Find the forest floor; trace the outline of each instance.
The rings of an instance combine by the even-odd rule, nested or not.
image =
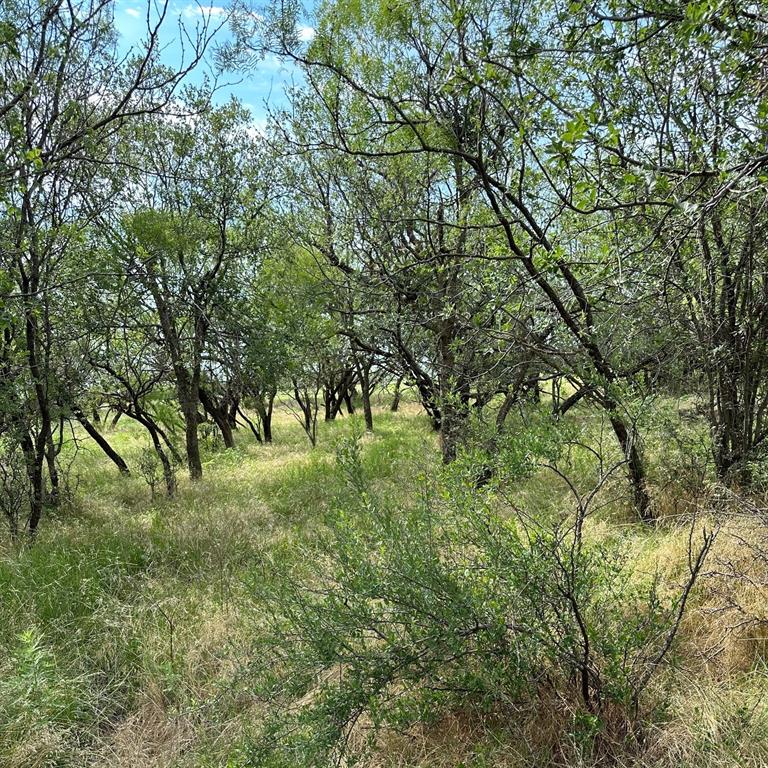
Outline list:
[[[68,470],[69,502],[44,522],[37,542],[18,551],[5,542],[0,554],[0,765],[6,768],[113,766],[117,768],[241,766],[243,745],[260,719],[261,706],[249,684],[249,671],[265,632],[264,609],[253,596],[252,584],[264,559],[277,545],[296,545],[323,524],[324,513],[343,503],[347,492],[334,462],[337,438],[362,428],[358,416],[320,425],[318,445],[313,451],[289,412],[276,414],[274,445],[261,445],[240,428],[235,450],[206,449],[203,480],[193,484],[180,472],[177,498],[152,497],[141,476],[122,477],[90,441],[84,439]],[[768,541],[765,524],[737,515],[720,534],[707,573],[696,587],[674,659],[655,684],[664,711],[646,733],[642,755],[629,755],[621,765],[768,766],[768,674],[765,661],[768,639],[767,560],[742,542]],[[541,747],[562,737],[557,719],[542,713],[523,722],[509,723],[460,713],[389,741],[374,761],[380,766],[468,767],[548,765]],[[594,525],[620,531],[639,568],[654,572],[673,590],[685,579],[689,528],[680,477],[663,481],[664,449],[655,448],[657,502],[664,518],[655,528],[634,523],[621,504],[607,505]],[[438,443],[419,407],[407,402],[398,414],[377,408],[374,435],[362,437],[363,466],[381,494],[413,493],[411,479],[439,471]],[[547,476],[537,475],[518,488],[518,503],[540,511],[566,502],[567,494]],[[146,438],[125,419],[107,436],[134,470]],[[725,604],[718,588],[726,568],[742,576]],[[686,500],[706,514],[707,497]]]

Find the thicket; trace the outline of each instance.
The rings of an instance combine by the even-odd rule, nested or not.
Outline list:
[[[656,574],[637,575],[625,544],[619,537],[598,538],[588,532],[592,507],[618,463],[601,475],[594,486],[580,492],[568,474],[567,439],[547,414],[508,440],[495,459],[508,470],[502,488],[550,465],[554,480],[570,485],[574,505],[545,520],[503,503],[503,492],[493,484],[478,489],[474,459],[464,455],[437,479],[422,478],[411,487],[408,502],[392,504],[371,488],[361,462],[359,438],[342,439],[337,448],[337,465],[354,495],[328,517],[329,530],[303,546],[278,549],[254,575],[252,587],[269,616],[269,644],[258,650],[266,662],[257,689],[266,703],[266,726],[248,755],[249,765],[348,765],[380,747],[383,732],[405,732],[416,723],[438,722],[445,715],[468,707],[514,719],[523,710],[569,707],[572,759],[593,759],[607,752],[630,753],[643,744],[645,722],[661,702],[645,695],[651,679],[672,651],[689,596],[717,534],[694,524],[689,541],[689,568],[676,595],[661,592]]]

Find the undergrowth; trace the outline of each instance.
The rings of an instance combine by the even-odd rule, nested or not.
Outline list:
[[[714,510],[711,494],[682,498],[697,465],[662,498],[678,498],[677,511],[652,531],[626,522],[622,473],[610,475],[593,501],[580,552],[572,549],[574,494],[544,463],[566,466],[577,492],[588,493],[601,471],[589,449],[605,444],[605,471],[611,463],[611,443],[595,414],[579,410],[554,440],[545,423],[512,424],[511,437],[489,459],[468,451],[447,475],[440,467],[435,434],[418,410],[407,403],[400,414],[377,410],[375,435],[366,435],[355,417],[322,426],[315,451],[287,414],[276,414],[274,446],[259,445],[240,429],[235,450],[207,449],[204,480],[193,485],[180,470],[176,498],[152,493],[137,469],[145,439],[129,422],[106,434],[134,472],[125,478],[79,433],[80,451],[66,445],[71,500],[43,526],[33,547],[3,539],[0,556],[0,765],[10,768],[115,766],[122,768],[329,764],[342,743],[372,766],[488,766],[571,765],[754,766],[768,765],[764,612],[766,527],[758,514],[731,518],[716,542],[672,649],[634,707],[633,680],[659,646],[686,580],[689,525],[680,515],[696,505],[703,523]],[[585,609],[593,642],[588,707],[580,690],[580,641],[562,587],[574,590]],[[674,445],[655,448],[654,489],[661,494],[668,451],[682,451],[697,439],[693,427]],[[502,471],[480,485],[473,468],[494,458]],[[576,582],[566,573],[577,563]]]

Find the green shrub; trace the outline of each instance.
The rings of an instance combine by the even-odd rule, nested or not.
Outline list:
[[[271,714],[261,735],[253,741],[246,764],[264,766],[324,766],[363,755],[384,728],[402,730],[467,705],[491,710],[550,695],[571,701],[594,741],[606,712],[619,706],[628,716],[636,708],[639,694],[671,643],[680,613],[677,605],[662,605],[653,582],[640,589],[630,583],[623,552],[617,546],[586,543],[582,530],[587,511],[548,525],[501,513],[490,490],[478,490],[472,472],[452,470],[441,483],[424,483],[418,504],[391,508],[371,490],[362,467],[358,442],[340,443],[336,457],[356,501],[330,518],[329,533],[315,545],[277,552],[252,581],[269,617],[272,632],[260,651],[265,663],[258,678],[259,693],[268,701]],[[523,437],[529,458],[538,450],[530,435]],[[530,460],[520,461],[520,474],[530,472]],[[550,441],[541,442],[543,452],[551,459]]]
[[[18,745],[23,745],[31,764],[59,765],[69,748],[67,735],[70,731],[87,727],[94,720],[94,713],[88,709],[87,680],[58,667],[54,655],[45,645],[43,636],[34,628],[20,634],[11,655],[0,665],[0,763],[10,763]]]

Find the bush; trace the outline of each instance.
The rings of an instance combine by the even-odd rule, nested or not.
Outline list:
[[[139,457],[138,464],[139,471],[142,477],[150,488],[151,498],[154,500],[156,492],[156,488],[162,477],[162,473],[160,459],[156,451],[150,447],[144,447],[141,452]]]
[[[37,765],[59,765],[67,752],[69,731],[89,726],[94,718],[94,713],[87,708],[87,686],[85,680],[58,668],[53,653],[45,647],[42,636],[34,629],[21,633],[10,658],[5,660],[0,670],[0,756],[4,764],[18,762],[17,745],[25,745],[25,763]]]
[[[670,647],[689,592],[712,537],[694,561],[687,589],[676,603],[663,606],[653,580],[642,588],[631,583],[620,546],[587,543],[582,532],[588,509],[548,525],[500,512],[491,492],[477,489],[471,472],[452,472],[442,483],[424,484],[419,503],[412,507],[391,509],[370,491],[362,467],[357,443],[342,444],[336,456],[357,502],[331,518],[328,534],[314,547],[275,555],[253,582],[270,616],[271,632],[263,650],[265,665],[259,677],[259,691],[269,702],[272,714],[261,736],[252,743],[246,764],[264,766],[324,766],[364,755],[384,729],[401,730],[468,705],[490,711],[552,694],[572,702],[580,723],[589,723],[590,738],[599,732],[604,714],[618,706],[627,716],[636,711],[642,690]],[[526,459],[520,472],[531,471]]]
[[[151,498],[154,502],[156,495],[156,489],[161,480],[165,481],[166,492],[169,497],[174,496],[177,487],[176,474],[177,466],[171,458],[161,454],[161,450],[147,446],[145,446],[140,453],[138,464],[139,472],[149,487]]]

